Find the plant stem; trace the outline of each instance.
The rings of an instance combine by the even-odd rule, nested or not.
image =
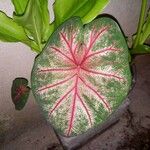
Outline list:
[[[139,44],[140,36],[142,29],[143,23],[144,25],[145,13],[147,4],[147,0],[142,0],[142,3],[140,17],[138,25],[137,34],[137,35],[133,44],[133,48],[134,48]]]

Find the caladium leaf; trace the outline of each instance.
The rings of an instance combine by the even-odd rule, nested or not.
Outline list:
[[[30,87],[28,85],[28,80],[24,78],[16,78],[13,82],[11,90],[11,95],[14,105],[15,103],[15,108],[16,110],[20,110],[23,109],[23,108],[25,105],[29,96],[30,91]]]
[[[83,25],[79,17],[74,17],[63,24],[52,34],[46,47],[38,57],[36,58],[32,72],[32,78],[31,80],[33,93],[37,101],[42,108],[47,119],[59,133],[65,136],[74,136],[85,132],[89,129],[94,127],[104,122],[119,106],[125,98],[130,88],[131,80],[131,76],[128,59],[128,49],[124,38],[117,24],[111,18],[99,18],[84,26]]]
[[[29,0],[11,0],[13,4],[15,9],[15,13],[18,15],[22,15],[24,13],[27,6],[27,4]]]
[[[1,41],[14,42],[18,42],[22,41],[23,42],[27,42],[29,40],[24,31],[23,27],[19,26],[16,22],[14,22],[12,18],[8,17],[5,13],[0,11],[0,39]]]

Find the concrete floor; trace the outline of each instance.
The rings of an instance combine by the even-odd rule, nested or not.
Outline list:
[[[135,76],[136,80],[136,83],[129,95],[131,102],[129,106],[120,119],[119,122],[111,127],[106,131],[101,134],[98,134],[87,142],[86,144],[82,146],[79,150],[121,150],[128,150],[132,149],[139,150],[146,150],[150,149],[150,77],[150,55],[145,56],[138,56],[134,59],[133,63],[135,64],[136,68]],[[35,118],[35,120],[24,124],[24,126],[20,129],[10,130],[4,138],[3,143],[1,138],[1,150],[61,150],[62,148],[60,143],[52,129],[43,118],[41,114],[40,120]]]

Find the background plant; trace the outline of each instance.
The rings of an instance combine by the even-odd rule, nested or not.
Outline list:
[[[148,11],[147,9],[147,0],[142,0],[141,9],[141,10],[138,26],[137,31],[135,35],[133,35],[132,42],[131,50],[131,54],[139,54],[150,53],[150,45],[149,45],[145,42],[150,39],[150,7]]]
[[[109,0],[81,0],[83,1],[76,0],[72,0],[68,2],[68,0],[56,0],[53,7],[54,7],[54,13],[55,17],[54,21],[50,20],[50,15],[48,8],[48,0],[11,0],[14,6],[15,11],[14,9],[13,17],[11,18],[7,16],[4,12],[0,11],[0,39],[1,41],[10,42],[21,42],[29,46],[34,51],[38,53],[41,52],[47,41],[49,37],[58,26],[66,20],[73,16],[77,16],[81,17],[84,24],[88,23],[89,22],[95,18],[104,8],[107,4],[108,4]]]

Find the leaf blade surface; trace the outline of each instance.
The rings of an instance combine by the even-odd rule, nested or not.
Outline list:
[[[61,26],[57,30],[51,37],[47,46],[40,56],[36,58],[32,73],[32,87],[35,97],[42,108],[48,121],[49,121],[60,134],[67,136],[74,136],[85,132],[89,129],[94,127],[104,122],[109,117],[111,113],[117,109],[126,96],[129,90],[131,81],[131,76],[128,59],[128,50],[123,36],[117,24],[111,18],[103,18],[95,20],[83,27],[81,20],[77,16],[67,21]]]

